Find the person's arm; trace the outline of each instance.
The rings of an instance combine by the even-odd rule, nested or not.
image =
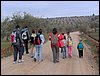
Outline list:
[[[83,49],[84,49],[84,45],[82,44],[83,45]]]
[[[21,45],[25,44],[24,43],[22,39],[21,33],[19,31],[17,32]]]
[[[45,39],[43,33],[42,35],[41,33],[40,37],[42,41],[43,45],[45,41]]]
[[[50,32],[49,39],[51,41],[52,32],[51,34]]]
[[[45,40],[44,35],[42,35],[42,40],[44,45]]]
[[[79,43],[77,46],[77,49],[79,49]]]
[[[30,30],[27,30],[28,38],[29,41],[30,39],[31,35],[29,31]]]

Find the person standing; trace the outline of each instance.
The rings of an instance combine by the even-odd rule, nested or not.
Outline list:
[[[34,58],[35,63],[38,59],[39,56],[39,62],[43,61],[42,50],[43,45],[45,41],[44,35],[42,33],[42,29],[40,29],[39,28],[38,33],[35,38],[35,42],[36,52]]]
[[[21,33],[22,31],[22,39],[23,39],[26,51],[26,54],[29,54],[28,47],[28,42],[30,39],[30,34],[29,30],[27,26],[26,25],[24,29],[22,29]]]
[[[64,33],[61,33],[58,38],[59,39],[58,43],[59,41],[59,46],[61,49],[61,53],[62,53],[64,48],[64,44],[62,40],[64,39]]]
[[[21,36],[20,30],[20,26],[18,25],[17,24],[11,35],[11,41],[14,48],[14,59],[13,63],[14,65],[17,61],[17,56],[19,52],[19,61],[17,62],[21,63],[23,61],[22,58],[22,52],[21,48],[23,45],[24,44]]]
[[[50,33],[49,39],[51,42],[51,46],[53,54],[53,61],[54,63],[59,62],[59,45],[58,38],[57,29],[55,28],[53,28],[53,31],[51,35]]]
[[[71,58],[72,56],[72,44],[73,44],[71,36],[68,36],[67,44],[68,50],[68,57]]]
[[[67,57],[67,50],[66,46],[68,46],[66,44],[67,40],[66,42],[66,37],[65,35],[63,40],[62,40],[64,44],[63,51],[62,50],[63,55],[63,59]]]
[[[33,28],[32,33],[30,39],[31,39],[30,44],[32,45],[32,49],[30,53],[32,59],[33,57],[33,52],[35,44],[34,45],[35,36],[36,38],[35,30]]]
[[[83,51],[84,47],[82,41],[83,40],[80,40],[77,46],[78,51],[79,55],[79,58],[83,58]]]

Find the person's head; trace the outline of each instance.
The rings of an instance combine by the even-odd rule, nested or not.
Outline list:
[[[61,34],[64,35],[64,33]]]
[[[28,28],[28,26],[25,26],[25,28]]]
[[[38,33],[42,34],[42,29],[40,29],[39,28]]]
[[[20,27],[21,26],[17,25],[16,24],[15,29],[20,29]]]
[[[57,29],[55,28],[53,28],[53,34],[57,34]]]
[[[82,39],[80,39],[79,41],[81,44],[82,40]]]
[[[35,30],[33,28],[32,33],[35,33]]]
[[[70,35],[70,32],[68,30],[67,35]]]
[[[72,40],[71,36],[69,34],[68,39],[68,40]]]

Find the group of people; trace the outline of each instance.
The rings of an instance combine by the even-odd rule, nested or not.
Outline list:
[[[42,29],[39,29],[37,33],[36,32],[33,28],[31,35],[27,26],[26,26],[21,30],[20,31],[20,26],[18,25],[16,25],[15,29],[12,31],[11,36],[11,41],[14,48],[14,63],[13,61],[14,65],[17,61],[17,56],[19,52],[19,60],[18,62],[20,63],[24,61],[22,58],[22,55],[24,55],[24,51],[26,48],[26,54],[29,54],[28,47],[28,45],[29,41],[32,46],[32,50],[30,51],[31,57],[36,63],[37,59],[39,62],[43,61],[42,50],[43,45],[45,42],[45,38],[43,34],[42,33]],[[53,62],[55,63],[59,62],[59,48],[61,48],[61,51],[63,58],[64,59],[68,57],[71,58],[72,56],[72,46],[73,42],[71,36],[70,37],[70,32],[67,33],[67,36],[64,35],[64,33],[58,34],[56,27],[55,29],[54,27],[51,34],[50,32],[49,39],[51,41],[51,45],[53,56]],[[81,58],[82,57],[83,59],[83,47],[84,49],[83,44],[81,39],[79,43],[77,46],[77,47],[79,54],[79,58]],[[34,46],[36,48],[35,55],[33,55]]]
[[[35,63],[38,58],[39,55],[39,61],[43,61],[42,52],[42,47],[45,41],[44,35],[42,33],[42,29],[39,29],[37,33],[36,32],[33,28],[32,33],[30,33],[30,32],[27,26],[26,26],[21,30],[20,31],[20,26],[18,25],[16,25],[14,30],[12,32],[10,36],[11,36],[11,42],[14,48],[14,59],[13,63],[15,64],[17,61],[17,57],[19,52],[19,61],[17,62],[21,63],[25,60],[22,59],[22,55],[24,55],[24,51],[26,48],[26,54],[29,54],[28,47],[28,45],[29,41],[32,46],[32,49],[30,53],[31,54],[31,58],[35,58],[34,59]],[[33,57],[33,52],[35,46],[36,48],[35,56]]]
[[[53,62],[55,63],[59,62],[59,48],[61,48],[61,52],[63,57],[63,59],[68,58],[66,57],[71,58],[72,56],[72,50],[73,42],[71,37],[70,32],[67,32],[67,36],[64,35],[64,33],[58,34],[57,29],[55,28],[53,28],[53,30],[51,34],[49,35],[49,39],[51,42],[51,46],[53,54]],[[84,46],[83,45],[82,40],[81,38],[77,46],[77,47],[79,54],[79,58],[83,58],[83,50]]]

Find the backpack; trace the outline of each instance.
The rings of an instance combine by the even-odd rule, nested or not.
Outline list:
[[[51,38],[51,43],[52,45],[56,45],[58,42],[58,37],[57,36],[53,34]]]
[[[11,39],[11,43],[16,43],[17,42],[17,38],[16,35],[17,35],[15,31],[13,31],[10,35]]]
[[[42,41],[39,34],[37,34],[34,41],[35,41],[34,43],[35,45],[39,45],[43,42]]]
[[[78,49],[83,49],[83,44],[81,43],[78,44]]]
[[[35,34],[32,34],[31,37],[31,43],[34,44],[35,36]]]
[[[23,31],[25,32],[22,32],[22,39],[24,40],[28,39],[27,35],[27,31]]]
[[[68,40],[66,43],[67,46],[70,46],[74,43],[70,40]]]

